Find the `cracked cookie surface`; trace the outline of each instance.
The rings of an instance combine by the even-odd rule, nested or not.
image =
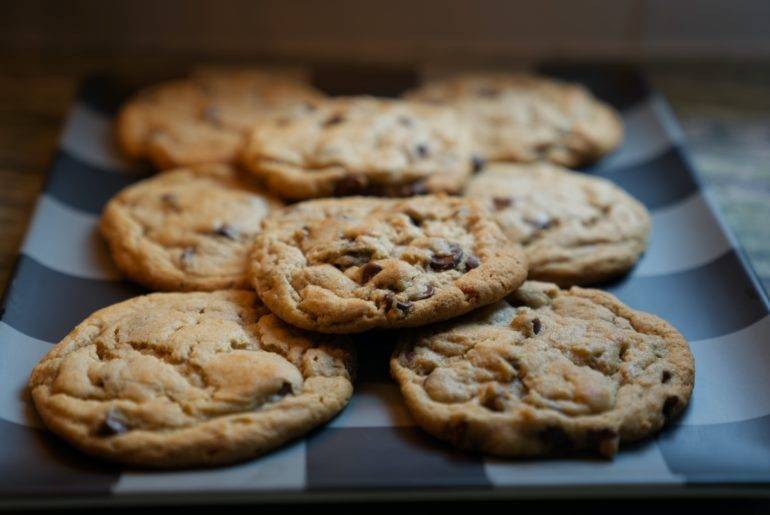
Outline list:
[[[408,94],[406,98],[441,105],[448,105],[457,109],[465,122],[471,127],[474,153],[483,159],[527,162],[543,160],[571,167],[591,162],[615,149],[623,138],[623,128],[619,117],[612,108],[596,99],[582,86],[531,75],[511,74],[477,73],[432,80]]]
[[[606,179],[567,170],[547,163],[519,164],[494,163],[488,166],[469,183],[465,195],[486,203],[504,232],[511,240],[522,244],[530,265],[529,278],[557,283],[561,285],[588,284],[607,280],[631,269],[647,247],[651,221],[646,208],[632,197]]]
[[[528,281],[506,301],[491,305],[460,319],[405,336],[391,359],[391,373],[399,384],[410,412],[426,431],[461,448],[509,457],[561,454],[582,450],[613,457],[620,443],[636,440],[653,434],[684,409],[690,398],[694,381],[694,362],[689,346],[678,331],[660,318],[630,309],[606,292],[575,287],[565,291],[550,283]]]
[[[297,200],[331,196],[372,195],[400,197],[426,193],[459,192],[471,172],[472,164],[469,148],[469,134],[450,109],[396,100],[380,99],[372,97],[339,97],[316,104],[312,110],[300,113],[280,113],[257,124],[244,151],[243,163],[255,174],[263,180],[267,187],[282,197]]]
[[[507,240],[488,213],[474,200],[441,196],[425,196],[406,199],[381,199],[362,197],[309,201],[294,205],[266,219],[262,233],[255,240],[251,272],[253,284],[265,304],[283,320],[303,328],[325,332],[361,332],[369,329],[417,326],[463,314],[477,307],[497,301],[518,287],[526,277],[526,263],[520,246]]]
[[[28,384],[38,413],[52,431],[82,450],[96,456],[134,465],[165,468],[222,464],[260,455],[328,421],[345,406],[352,393],[353,357],[346,341],[336,337],[308,333],[288,326],[267,311],[253,292],[233,290],[216,292],[162,293],[137,297],[93,313],[60,342],[34,367]]]
[[[151,289],[158,290],[212,290],[228,288],[244,288],[248,286],[247,269],[249,251],[263,219],[269,212],[283,205],[280,201],[241,179],[235,170],[225,165],[212,164],[174,170],[154,176],[126,188],[109,201],[102,216],[100,227],[116,264],[129,278]]]
[[[116,132],[118,143],[126,155],[133,159],[149,159],[156,168],[161,169],[212,162],[231,163],[237,159],[245,138],[255,121],[275,110],[295,108],[301,111],[310,103],[320,100],[324,96],[306,84],[285,74],[256,70],[210,70],[193,74],[190,78],[167,82],[143,90],[125,104],[117,117]]]

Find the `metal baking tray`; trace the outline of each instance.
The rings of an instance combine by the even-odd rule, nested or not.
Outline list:
[[[0,313],[0,503],[7,505],[58,503],[100,503],[230,501],[310,501],[322,499],[380,499],[670,495],[716,492],[745,494],[770,492],[770,304],[736,242],[721,219],[688,159],[681,131],[664,99],[634,69],[600,66],[544,66],[540,72],[580,82],[621,111],[627,134],[622,148],[583,172],[611,179],[642,201],[653,214],[652,245],[630,274],[604,287],[634,308],[657,314],[674,324],[691,343],[698,373],[691,405],[682,418],[655,438],[622,449],[614,461],[587,458],[511,461],[458,452],[417,429],[402,403],[396,385],[389,380],[387,332],[359,346],[360,374],[351,403],[331,424],[266,456],[234,466],[206,470],[159,472],[126,469],[89,458],[48,433],[37,419],[24,386],[35,362],[92,311],[141,293],[142,289],[120,279],[96,230],[101,207],[117,191],[147,174],[123,161],[112,145],[111,120],[128,88],[116,78],[94,77],[85,81],[67,119],[46,186],[41,194]],[[427,71],[327,67],[310,70],[314,83],[329,93],[395,95],[416,84]]]

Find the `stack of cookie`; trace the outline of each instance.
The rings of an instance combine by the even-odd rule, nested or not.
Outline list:
[[[326,97],[298,79],[256,71],[204,72],[142,92],[125,105],[116,123],[119,143],[129,157],[149,160],[162,172],[115,195],[104,210],[101,228],[117,266],[132,280],[156,292],[97,311],[78,326],[35,367],[29,384],[36,407],[48,427],[86,452],[137,466],[172,467],[220,464],[257,456],[326,422],[343,409],[354,390],[355,346],[374,344],[351,334],[390,329],[394,345],[390,369],[416,422],[428,432],[460,448],[511,457],[562,454],[582,450],[613,457],[621,442],[637,440],[657,431],[688,404],[695,369],[687,341],[665,321],[625,306],[609,293],[576,287],[609,279],[630,269],[646,248],[651,219],[643,206],[611,182],[560,167],[590,163],[618,146],[623,130],[616,114],[581,87],[524,75],[469,75],[429,82],[400,100],[369,97]]]

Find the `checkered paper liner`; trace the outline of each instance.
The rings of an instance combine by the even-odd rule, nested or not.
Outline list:
[[[32,366],[58,341],[91,312],[144,292],[137,286],[120,279],[96,230],[100,211],[111,195],[147,174],[123,161],[112,145],[112,118],[126,90],[119,81],[102,77],[87,80],[71,110],[45,188],[40,197],[0,314],[0,502],[43,501],[65,497],[73,501],[117,502],[156,495],[184,502],[201,495],[220,498],[306,500],[325,495],[396,497],[426,493],[432,496],[564,494],[596,493],[675,492],[696,487],[770,487],[770,311],[767,298],[688,162],[681,132],[664,100],[634,70],[596,67],[550,68],[540,71],[583,83],[622,112],[627,140],[618,151],[583,172],[611,179],[645,204],[652,213],[653,229],[650,248],[629,275],[604,287],[631,306],[661,316],[676,326],[692,344],[698,374],[691,406],[676,424],[656,437],[622,449],[614,461],[580,458],[553,460],[511,461],[458,452],[420,431],[405,409],[396,386],[388,377],[389,333],[369,336],[358,346],[360,373],[350,405],[327,426],[261,458],[233,466],[207,470],[164,472],[128,470],[84,456],[43,429],[24,387]],[[394,96],[419,82],[420,72],[318,69],[309,71],[316,85],[332,94],[369,93]]]

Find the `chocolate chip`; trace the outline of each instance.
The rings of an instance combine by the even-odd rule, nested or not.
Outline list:
[[[421,300],[426,299],[432,297],[435,293],[434,287],[430,285],[426,285],[424,289],[413,297],[412,296],[412,300]]]
[[[368,263],[362,268],[361,275],[361,284],[365,284],[367,283],[382,270],[382,267],[374,263]]]
[[[538,335],[541,330],[542,326],[542,324],[539,318],[536,318],[532,320],[532,330],[534,335]]]
[[[672,377],[671,371],[665,370],[662,373],[661,378],[661,382],[665,384],[669,382]]]
[[[291,383],[287,381],[284,381],[281,386],[281,387],[277,393],[277,395],[283,397],[290,394],[293,394],[293,387]]]
[[[409,301],[396,301],[394,307],[399,311],[404,314],[408,313],[412,308],[413,307],[413,303]]]
[[[230,225],[225,223],[220,225],[214,229],[213,234],[224,237],[231,240],[236,240],[239,234],[238,230]]]
[[[100,436],[112,436],[122,434],[128,432],[130,429],[125,421],[123,416],[118,412],[114,410],[109,410],[104,420],[97,429],[97,434]]]
[[[367,179],[365,177],[358,175],[349,175],[342,178],[335,183],[334,194],[337,196],[348,196],[362,193],[365,189],[368,183]]]
[[[161,201],[165,207],[166,207],[178,213],[181,209],[179,205],[177,200],[177,196],[171,193],[166,193],[161,196]]]
[[[422,159],[427,158],[429,154],[429,150],[427,146],[423,144],[418,144],[415,148],[416,153],[417,157],[421,158]]]
[[[534,218],[524,218],[524,222],[535,228],[539,230],[544,230],[552,226],[554,222],[546,214],[541,214]]]
[[[210,105],[204,108],[201,115],[202,119],[217,126],[221,124],[220,110],[216,106]]]
[[[438,254],[434,255],[430,263],[431,270],[439,271],[443,271],[455,269],[463,257],[463,250],[457,243],[449,243],[449,254]]]
[[[344,121],[344,117],[340,114],[339,113],[335,113],[325,120],[322,125],[325,127],[328,127],[336,125],[341,123]]]
[[[662,412],[666,420],[672,418],[676,411],[678,407],[679,403],[679,398],[676,396],[668,396],[665,401],[662,410]]]
[[[409,196],[424,195],[428,193],[428,190],[425,181],[416,181],[409,184],[404,187],[402,194],[397,196]]]
[[[465,271],[467,272],[480,266],[480,262],[478,258],[477,257],[473,255],[469,255],[466,259],[465,266]]]
[[[501,210],[511,206],[514,202],[514,199],[507,197],[493,197],[492,199],[494,206],[497,210]]]
[[[473,156],[472,159],[472,169],[473,173],[476,173],[480,171],[485,167],[486,163],[486,161],[482,158],[477,156]]]
[[[538,436],[541,440],[552,452],[562,454],[568,452],[573,448],[572,441],[563,429],[559,427],[547,427],[539,432]]]
[[[477,90],[478,96],[489,98],[493,98],[498,96],[500,92],[496,88],[488,87],[482,87]]]
[[[433,270],[438,271],[444,271],[454,269],[457,263],[451,255],[445,255],[441,256],[434,256],[430,262],[430,266]]]
[[[191,263],[196,253],[195,247],[186,247],[181,254],[180,259],[183,265],[187,265]]]
[[[402,316],[406,315],[411,309],[414,303],[407,301],[401,301],[396,299],[394,293],[387,293],[383,300],[383,304],[386,312],[391,312],[396,311]]]

